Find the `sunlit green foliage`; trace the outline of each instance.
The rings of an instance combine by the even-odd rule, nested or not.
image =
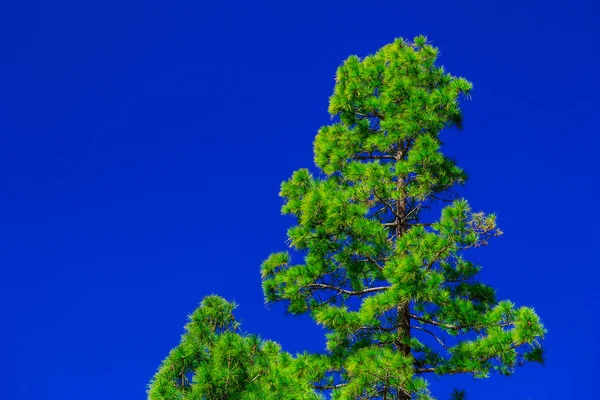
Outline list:
[[[180,343],[163,362],[150,385],[147,396],[151,400],[190,400],[217,399],[262,400],[316,400],[321,398],[314,391],[302,368],[290,354],[281,351],[280,346],[270,341],[262,341],[258,336],[237,334],[239,326],[232,314],[235,304],[227,302],[218,296],[208,296],[202,302],[199,308],[190,316]]]
[[[470,94],[472,86],[467,80],[453,76],[435,64],[439,52],[422,37],[411,42],[399,39],[363,59],[351,55],[337,70],[335,90],[330,100],[329,112],[336,118],[333,123],[320,129],[314,144],[314,159],[320,172],[314,175],[306,169],[297,170],[281,187],[281,195],[285,200],[282,212],[296,218],[297,224],[288,230],[289,245],[304,256],[303,262],[294,265],[288,252],[272,254],[262,265],[263,289],[267,302],[286,301],[289,313],[309,313],[317,323],[326,328],[329,366],[316,383],[319,387],[332,388],[334,399],[379,398],[430,398],[423,377],[433,374],[471,374],[476,377],[487,377],[491,373],[510,374],[525,361],[542,361],[540,342],[545,330],[532,308],[518,308],[508,301],[497,301],[494,289],[476,280],[479,267],[468,260],[468,249],[488,244],[489,239],[500,234],[494,214],[474,213],[466,200],[457,198],[454,188],[465,183],[466,175],[454,161],[442,153],[441,133],[449,128],[461,128],[462,116],[458,100]],[[442,215],[435,219],[434,210],[440,210]]]

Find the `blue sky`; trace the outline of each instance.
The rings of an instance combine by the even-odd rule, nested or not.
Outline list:
[[[309,318],[284,316],[283,307],[264,308],[258,266],[269,253],[285,249],[285,231],[294,221],[280,215],[279,184],[297,168],[312,167],[312,142],[318,128],[330,122],[326,109],[336,67],[350,54],[365,56],[396,38],[425,34],[441,50],[440,65],[474,83],[473,99],[463,103],[465,131],[444,133],[446,153],[456,158],[471,178],[462,192],[476,210],[497,213],[504,234],[474,256],[485,267],[480,278],[497,289],[498,297],[535,307],[547,327],[547,364],[522,367],[514,376],[475,381],[467,377],[445,378],[431,384],[435,394],[446,399],[452,386],[466,387],[471,399],[576,399],[596,392],[600,351],[597,339],[598,267],[598,112],[600,97],[598,8],[591,1],[413,2],[395,1],[235,2],[65,1],[46,2],[4,0],[0,5],[0,189],[0,242],[2,339],[5,349],[3,391],[8,399],[145,399],[145,386],[161,361],[177,343],[187,316],[206,294],[217,293],[240,304],[238,314],[245,330],[279,342],[290,352],[324,349],[322,333]]]

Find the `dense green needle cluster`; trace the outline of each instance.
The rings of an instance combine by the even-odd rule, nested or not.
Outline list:
[[[280,346],[270,341],[262,341],[259,337],[251,335],[245,336],[237,333],[239,326],[232,314],[235,304],[227,302],[218,296],[208,296],[202,302],[199,308],[191,315],[180,344],[174,348],[163,362],[150,385],[147,397],[151,400],[218,400],[233,399],[256,400],[311,400],[320,398],[314,391],[312,386],[302,370],[298,368],[293,357],[289,354],[281,351]]]
[[[441,133],[451,127],[461,128],[460,97],[469,96],[472,86],[466,79],[454,77],[435,64],[439,51],[419,36],[411,42],[399,39],[362,60],[352,55],[337,69],[335,89],[328,108],[335,121],[319,130],[314,146],[317,175],[300,168],[280,188],[285,201],[282,212],[294,216],[298,223],[287,231],[291,248],[303,256],[302,263],[293,264],[289,252],[273,253],[262,265],[263,290],[267,302],[284,301],[290,314],[309,313],[315,321],[327,329],[327,354],[317,355],[305,354],[292,358],[264,344],[256,354],[249,350],[240,351],[248,361],[268,352],[270,361],[260,367],[233,381],[247,393],[263,380],[271,383],[258,398],[265,398],[285,386],[270,376],[290,367],[290,379],[280,397],[296,384],[295,399],[315,397],[308,387],[334,399],[431,399],[426,380],[427,375],[469,374],[485,378],[491,373],[510,374],[526,361],[543,362],[540,341],[546,332],[534,310],[496,299],[494,289],[476,280],[480,267],[467,259],[469,249],[486,245],[489,239],[500,234],[494,215],[474,212],[465,199],[458,199],[453,189],[467,180],[463,170],[441,152]],[[193,399],[250,399],[249,394],[225,396],[216,391],[233,390],[218,346],[223,340],[239,343],[240,348],[249,349],[256,339],[242,337],[226,330],[212,333],[210,356],[173,369],[181,352],[199,355],[202,351],[174,350],[158,373],[150,391],[151,399],[176,398],[161,394],[172,390],[204,393]],[[192,382],[184,382],[185,373],[196,371]],[[455,391],[453,398],[464,398],[463,392]],[[254,374],[263,378],[247,379]]]

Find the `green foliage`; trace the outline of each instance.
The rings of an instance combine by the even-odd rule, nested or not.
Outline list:
[[[466,400],[466,393],[464,390],[454,389],[450,397],[450,400]]]
[[[227,302],[218,296],[208,296],[202,302],[199,308],[191,315],[180,344],[171,351],[168,357],[164,360],[149,387],[148,398],[152,400],[178,399],[183,400],[223,399],[236,400],[301,400],[320,399],[311,386],[301,365],[289,354],[281,351],[280,346],[273,342],[260,340],[257,336],[237,334],[239,326],[232,314],[235,304]]]
[[[466,182],[466,173],[442,152],[441,132],[452,127],[461,128],[460,98],[470,95],[472,84],[465,79],[451,75],[435,64],[439,52],[421,36],[411,42],[399,39],[363,59],[351,55],[337,70],[335,88],[328,108],[335,122],[320,129],[314,143],[314,160],[321,173],[315,175],[302,168],[281,186],[281,196],[286,199],[281,212],[295,217],[297,224],[288,230],[289,245],[304,256],[303,263],[293,264],[287,252],[272,254],[262,265],[263,289],[267,302],[285,301],[289,312],[295,314],[309,313],[316,322],[327,329],[327,346],[331,367],[316,384],[334,389],[334,398],[429,398],[423,377],[429,374],[470,374],[476,377],[487,377],[490,373],[511,374],[515,367],[527,361],[542,361],[540,342],[546,331],[532,308],[518,308],[508,301],[498,301],[494,289],[476,280],[480,267],[466,259],[469,249],[486,245],[492,237],[500,235],[495,215],[473,212],[466,200],[457,198],[453,189]],[[432,213],[443,205],[439,218]]]
[[[291,314],[308,314],[326,330],[327,354],[301,354],[294,358],[273,343],[237,333],[238,327],[232,315],[234,305],[214,296],[206,298],[190,318],[180,345],[171,351],[150,384],[149,399],[315,399],[327,394],[333,399],[433,399],[427,388],[426,376],[468,374],[481,379],[493,373],[509,375],[526,362],[544,362],[541,343],[546,331],[533,309],[498,300],[494,289],[476,279],[481,267],[468,260],[470,249],[487,245],[490,239],[501,234],[494,215],[473,211],[467,201],[458,197],[453,189],[465,183],[468,177],[455,161],[442,153],[441,134],[449,128],[461,128],[462,116],[458,100],[469,96],[473,85],[436,65],[438,50],[430,45],[422,35],[409,42],[400,38],[364,59],[351,55],[337,70],[336,84],[328,106],[334,122],[320,129],[314,143],[314,159],[319,171],[299,170],[281,185],[282,213],[293,216],[297,223],[287,231],[290,247],[303,256],[302,263],[294,264],[288,252],[272,253],[261,265],[264,296],[268,303],[283,301]],[[450,397],[455,400],[466,399],[464,391],[455,390]]]

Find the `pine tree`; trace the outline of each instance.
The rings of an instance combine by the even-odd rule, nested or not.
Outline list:
[[[315,321],[327,329],[327,355],[303,355],[296,361],[305,364],[315,387],[332,392],[332,399],[429,399],[427,375],[470,374],[481,379],[495,373],[508,375],[526,361],[543,362],[540,341],[546,332],[534,310],[496,299],[494,289],[476,280],[480,267],[467,259],[467,250],[486,245],[492,237],[500,235],[495,215],[472,211],[466,200],[456,197],[456,187],[465,183],[467,174],[442,152],[440,134],[453,127],[461,128],[462,116],[458,99],[469,96],[473,85],[465,79],[453,76],[435,64],[439,52],[421,36],[410,42],[399,39],[363,59],[351,55],[337,70],[335,89],[328,109],[335,122],[320,129],[314,143],[314,160],[319,170],[316,175],[302,168],[280,187],[285,202],[281,212],[294,216],[298,223],[287,231],[291,248],[305,256],[301,264],[292,264],[289,252],[273,253],[262,265],[263,289],[267,302],[285,301],[290,314],[309,313]],[[455,390],[454,398],[464,398],[464,393]]]
[[[289,252],[272,253],[262,265],[263,289],[267,303],[284,301],[290,314],[310,314],[316,322],[327,329],[327,353],[291,356],[273,342],[239,332],[239,325],[232,316],[235,305],[217,296],[208,296],[190,317],[180,344],[169,353],[148,387],[149,400],[237,400],[322,399],[329,395],[334,399],[432,399],[425,380],[428,375],[470,374],[481,379],[493,373],[508,375],[527,361],[544,362],[540,341],[546,331],[533,309],[496,299],[494,289],[476,280],[480,267],[467,259],[467,250],[486,245],[491,238],[501,234],[494,215],[472,211],[466,200],[457,197],[455,187],[466,183],[466,173],[441,152],[440,134],[453,127],[461,128],[460,98],[469,95],[473,86],[467,80],[450,75],[435,63],[439,52],[421,36],[410,42],[400,38],[364,59],[351,55],[337,70],[335,88],[328,108],[335,122],[320,129],[314,144],[316,175],[302,168],[280,187],[284,200],[283,213],[295,216],[297,224],[287,231],[291,248],[304,256],[303,264],[292,264]],[[464,390],[455,389],[450,399],[466,399]]]
[[[281,351],[280,346],[271,341],[262,341],[258,336],[238,334],[239,324],[232,315],[236,305],[214,295],[205,297],[198,309],[191,315],[180,344],[174,348],[163,362],[149,386],[148,400],[223,400],[227,399],[262,400],[315,400],[321,398],[314,390],[302,369],[297,368],[294,358],[289,354]]]

